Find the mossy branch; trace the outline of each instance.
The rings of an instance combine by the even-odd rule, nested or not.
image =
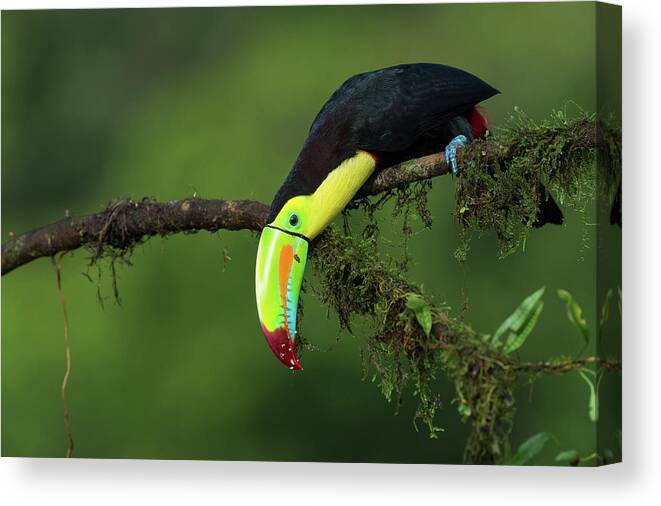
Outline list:
[[[615,371],[621,368],[619,360],[590,357],[525,363],[490,342],[487,335],[477,332],[404,278],[402,264],[377,255],[376,224],[371,222],[362,238],[342,233],[331,227],[316,240],[310,258],[321,280],[317,296],[338,314],[341,327],[349,330],[354,316],[368,317],[372,328],[364,349],[365,373],[380,385],[385,397],[400,399],[405,387],[412,386],[419,403],[416,418],[426,423],[433,438],[439,430],[434,419],[440,400],[431,385],[440,370],[454,383],[456,404],[462,419],[472,425],[465,451],[466,462],[493,463],[503,460],[515,409],[513,389],[518,378],[582,371],[589,367]],[[511,252],[531,228],[541,202],[540,182],[549,188],[563,205],[572,205],[593,197],[600,178],[609,192],[619,182],[620,166],[619,132],[606,128],[587,114],[575,121],[555,112],[552,120],[538,125],[521,116],[497,135],[472,143],[458,156],[462,172],[457,184],[457,217],[467,241],[472,231],[494,230],[501,241],[501,254]],[[86,246],[92,253],[92,263],[105,256],[124,256],[150,237],[207,230],[262,230],[269,207],[256,201],[205,200],[196,197],[162,204],[149,199],[117,201],[98,214],[69,218],[11,239],[2,246],[2,275],[35,259]],[[443,156],[439,154],[409,161],[383,170],[369,181],[357,197],[373,220],[374,209],[395,192],[401,200],[416,199],[415,207],[403,202],[403,208],[416,208],[427,225],[429,221],[424,183],[421,196],[407,189],[411,184],[450,172]],[[598,176],[591,169],[597,156],[606,172]],[[376,204],[365,204],[365,197],[383,193]],[[417,306],[423,309],[421,315],[411,308]]]
[[[38,258],[51,257],[60,252],[89,247],[95,252],[94,258],[98,258],[105,248],[120,250],[130,250],[152,236],[165,236],[178,233],[193,233],[203,230],[214,232],[221,230],[261,230],[268,214],[268,205],[256,201],[203,199],[194,197],[177,201],[161,202],[146,198],[138,201],[127,199],[115,201],[101,212],[83,216],[65,218],[50,225],[38,228],[6,241],[2,246],[2,276]],[[405,186],[414,182],[449,173],[449,168],[442,153],[403,162],[398,165],[386,168],[370,180],[360,192],[360,198]]]
[[[597,153],[606,153],[609,166],[619,166],[619,145],[613,141],[618,135],[588,116],[574,122],[555,116],[553,124],[536,125],[528,120],[519,118],[519,123],[501,131],[500,139],[493,137],[472,143],[457,156],[463,171],[457,189],[457,217],[465,230],[466,246],[471,231],[495,230],[502,243],[501,250],[509,253],[519,243],[534,220],[539,202],[539,181],[544,180],[559,193],[562,203],[582,191],[587,178],[582,177],[586,163],[594,160]],[[139,201],[128,199],[116,201],[100,212],[84,216],[70,217],[11,238],[2,245],[2,276],[33,260],[84,247],[91,248],[95,253],[93,258],[98,258],[105,248],[127,251],[151,237],[200,231],[237,230],[261,230],[268,213],[266,204],[247,200],[219,200],[194,198],[162,203],[146,198]],[[407,187],[413,183],[449,173],[449,167],[441,153],[403,162],[380,171],[364,187],[356,197],[358,199]],[[502,176],[506,169],[507,177]]]

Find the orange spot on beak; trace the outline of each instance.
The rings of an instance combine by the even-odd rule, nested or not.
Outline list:
[[[292,333],[289,328],[289,324],[287,316],[288,314],[288,291],[289,281],[294,254],[292,246],[288,244],[282,248],[279,259],[279,283],[281,302],[285,317],[284,322],[285,329],[291,338]]]

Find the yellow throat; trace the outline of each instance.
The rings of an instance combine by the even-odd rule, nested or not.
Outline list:
[[[374,171],[376,164],[375,157],[364,151],[358,150],[354,156],[346,160],[328,174],[326,178],[313,194],[294,197],[285,204],[271,224],[281,229],[294,231],[303,235],[311,240],[327,227],[352,199]],[[301,218],[300,227],[293,229],[289,220],[293,213]]]

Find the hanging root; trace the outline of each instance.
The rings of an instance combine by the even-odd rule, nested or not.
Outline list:
[[[72,457],[74,447],[74,443],[69,414],[69,408],[67,396],[67,386],[71,371],[71,354],[69,338],[70,327],[66,302],[62,286],[61,275],[61,271],[62,261],[67,252],[63,252],[56,257],[55,266],[57,286],[59,298],[63,313],[64,325],[64,337],[66,364],[65,372],[61,387],[61,397],[63,405],[63,410],[64,426],[67,438],[67,445],[66,458]]]

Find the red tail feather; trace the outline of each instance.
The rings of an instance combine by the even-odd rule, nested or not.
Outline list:
[[[488,126],[488,119],[483,109],[478,106],[475,106],[470,117],[470,121],[473,131],[475,137],[480,138],[484,136],[487,130]]]

